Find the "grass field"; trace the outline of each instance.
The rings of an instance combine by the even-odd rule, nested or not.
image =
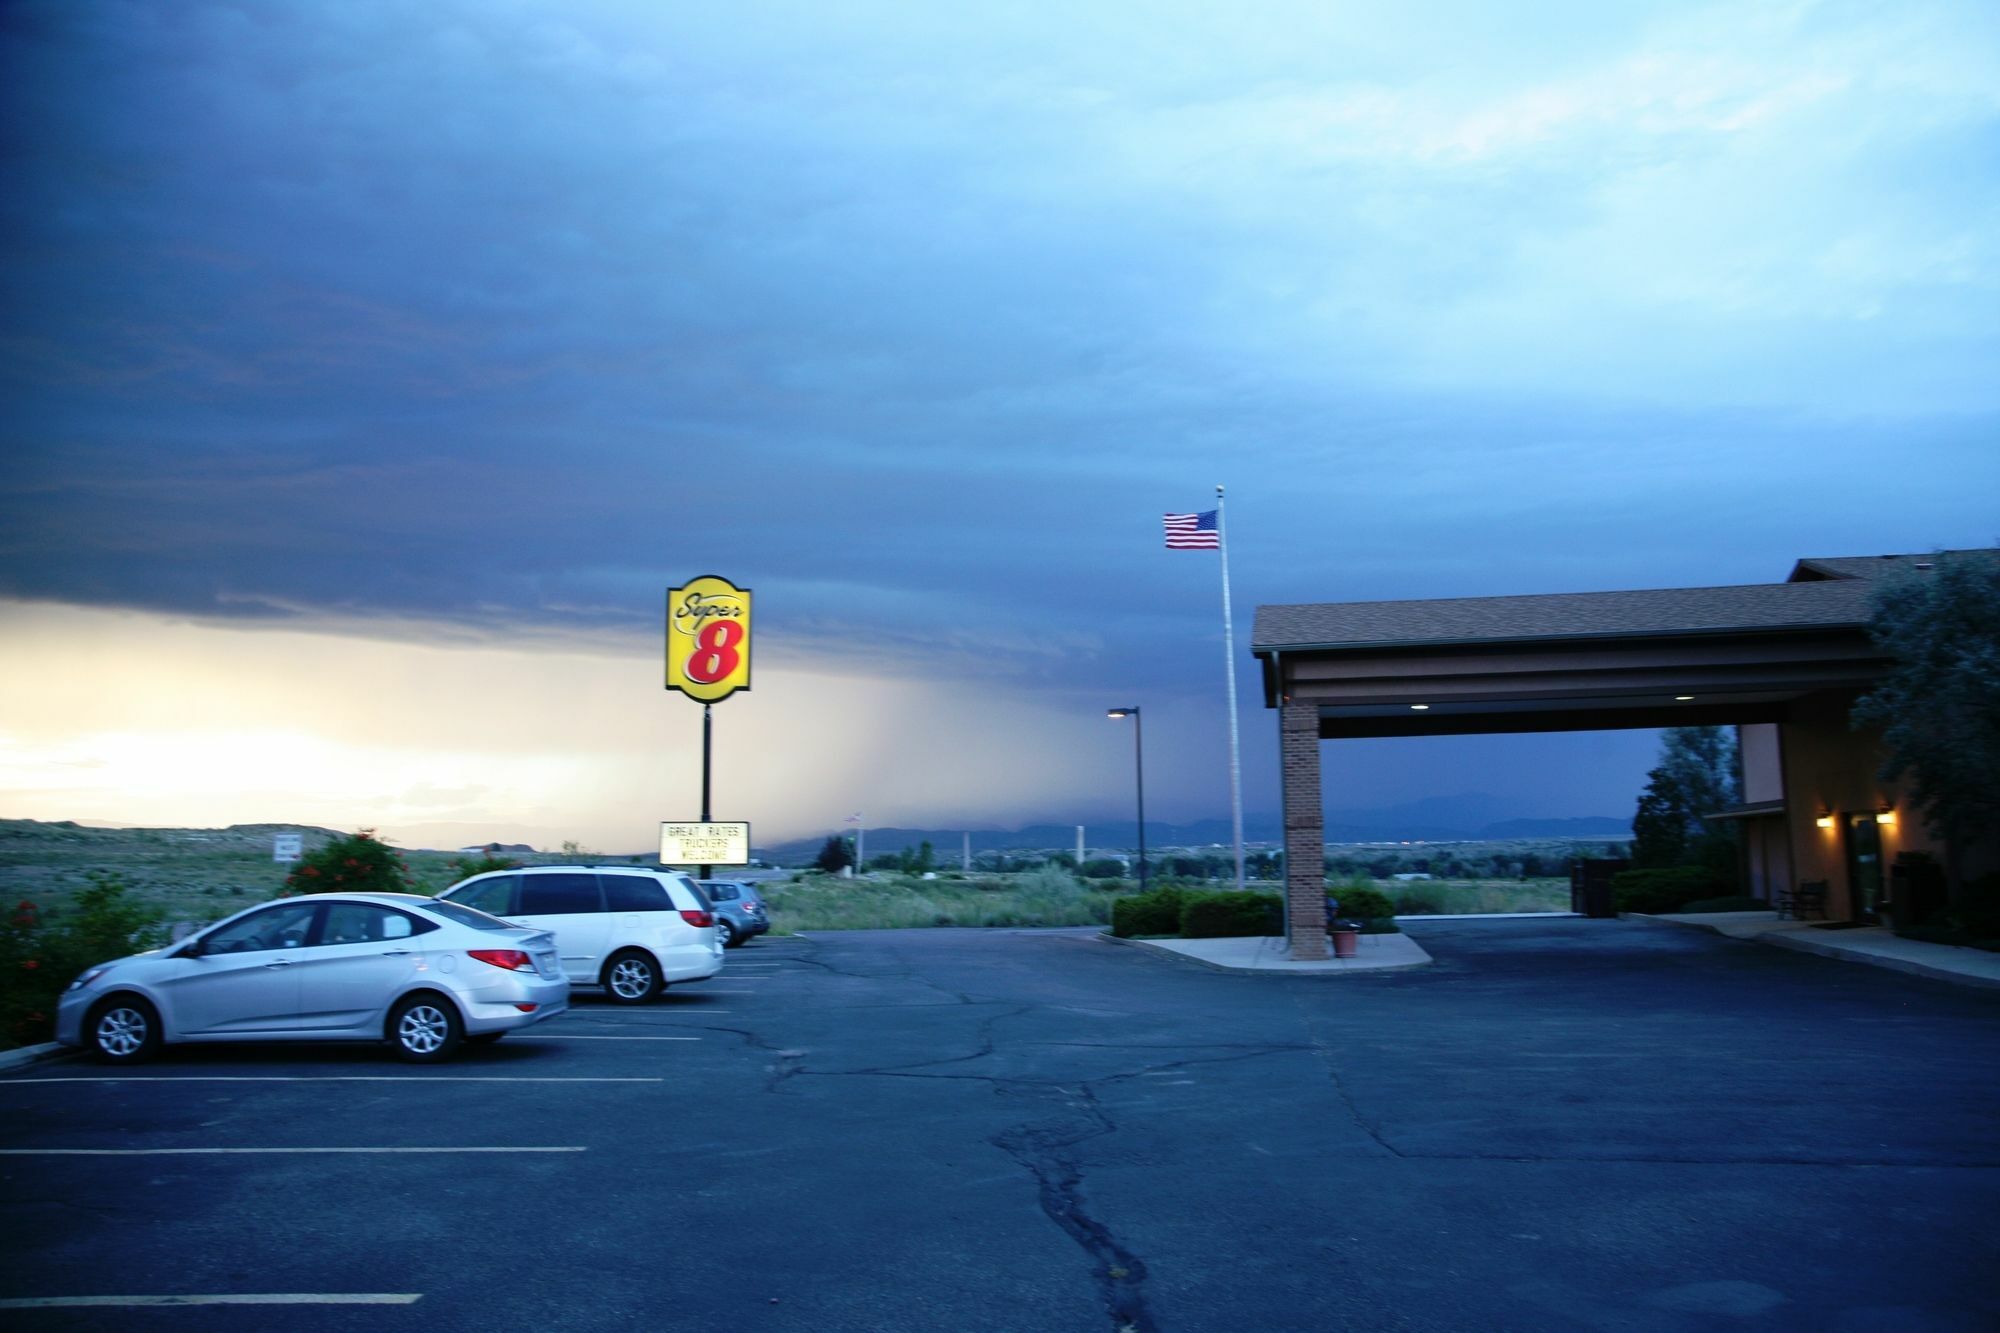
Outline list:
[[[223,829],[101,829],[24,820],[0,820],[0,903],[30,902],[59,914],[94,873],[115,873],[166,920],[203,923],[281,894],[287,867],[271,860],[272,834],[298,830],[296,825],[241,825]],[[1010,874],[945,872],[933,880],[887,872],[846,880],[809,873],[762,884],[777,931],[937,926],[1056,926],[1108,924],[1113,897],[1135,887],[1130,881],[1079,881],[1065,873],[1047,869]],[[1568,910],[1567,880],[1545,878],[1370,882],[1390,895],[1402,913],[1487,913]],[[458,853],[410,850],[405,853],[420,892],[436,892],[458,879]],[[585,853],[537,854],[521,859],[541,864],[592,859]],[[332,834],[307,830],[308,848]],[[1276,882],[1255,882],[1251,887],[1277,893]]]

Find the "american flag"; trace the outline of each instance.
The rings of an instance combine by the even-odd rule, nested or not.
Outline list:
[[[1164,514],[1165,542],[1167,549],[1218,549],[1220,545],[1216,511],[1207,511],[1202,513]]]

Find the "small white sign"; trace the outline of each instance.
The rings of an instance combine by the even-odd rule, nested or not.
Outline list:
[[[750,826],[748,822],[709,822],[675,823],[662,822],[660,860],[662,864],[729,865],[746,865],[750,858]]]
[[[280,863],[297,862],[302,858],[302,835],[298,834],[274,834],[273,853],[274,862]]]

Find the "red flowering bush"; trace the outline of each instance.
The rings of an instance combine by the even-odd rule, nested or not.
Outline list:
[[[304,855],[288,874],[283,887],[286,894],[338,892],[387,892],[408,893],[416,891],[406,864],[399,853],[379,838],[373,830],[366,829],[334,840]]]
[[[0,1044],[30,1044],[49,1040],[53,1034],[53,1018],[61,992],[85,968],[150,948],[159,942],[158,912],[132,899],[127,885],[115,874],[93,873],[68,910],[44,915],[35,904],[22,900],[0,923]]]

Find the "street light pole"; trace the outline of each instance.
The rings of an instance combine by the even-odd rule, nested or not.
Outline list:
[[[1146,874],[1147,870],[1144,825],[1142,728],[1141,709],[1137,706],[1107,709],[1107,718],[1120,719],[1129,716],[1135,723],[1135,760],[1138,824],[1138,868],[1139,890],[1143,894],[1146,890]]]

